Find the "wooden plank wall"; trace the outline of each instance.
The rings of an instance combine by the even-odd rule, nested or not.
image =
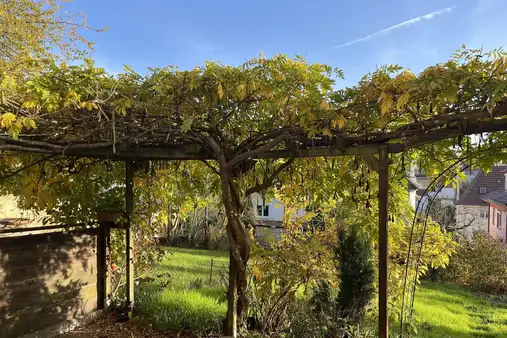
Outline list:
[[[98,232],[95,228],[67,233],[59,232],[25,236],[0,238],[0,337],[6,338],[15,337],[51,326],[69,320],[96,310],[98,297],[97,290],[97,236]]]

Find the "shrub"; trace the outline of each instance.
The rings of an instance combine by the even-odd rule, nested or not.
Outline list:
[[[294,320],[290,328],[290,336],[295,337],[363,337],[373,336],[373,332],[365,331],[364,315],[375,293],[373,285],[375,277],[375,271],[371,259],[371,252],[368,242],[361,238],[354,226],[350,231],[340,230],[338,236],[338,242],[335,248],[335,263],[339,276],[338,282],[340,291],[336,292],[328,280],[320,280],[314,288],[312,296],[306,304],[300,304],[298,310],[306,314],[306,318],[299,318],[299,312],[295,310],[295,315],[298,319]]]
[[[443,279],[447,281],[468,287],[480,291],[490,293],[503,293],[507,291],[507,253],[504,246],[501,242],[482,232],[476,232],[471,239],[462,238],[456,253],[451,257],[449,265],[442,273]]]
[[[352,227],[349,232],[341,230],[339,234],[339,245],[336,249],[338,264],[340,290],[338,294],[337,303],[338,310],[342,317],[354,324],[361,321],[364,316],[365,311],[374,296],[375,291],[374,287],[375,275],[375,271],[371,259],[371,252],[369,243],[360,237],[356,227]]]
[[[291,317],[291,324],[289,328],[285,333],[285,337],[290,338],[371,338],[375,337],[375,332],[374,325],[364,322],[353,324],[349,323],[348,321],[337,316],[336,306],[328,307],[327,310],[325,306],[331,304],[335,305],[336,297],[327,300],[321,296],[334,295],[333,290],[327,282],[323,282],[318,284],[310,300],[303,299],[299,299],[295,305]],[[324,311],[320,312],[319,307]],[[322,303],[318,302],[325,301]]]
[[[298,297],[321,279],[327,280],[336,278],[336,273],[334,267],[332,247],[324,243],[335,236],[336,232],[331,227],[325,230],[318,230],[312,233],[303,233],[295,226],[292,232],[288,225],[282,239],[272,244],[269,249],[258,246],[254,247],[252,256],[250,292],[251,306],[251,314],[255,319],[255,327],[265,336],[279,334],[287,329],[291,325]]]

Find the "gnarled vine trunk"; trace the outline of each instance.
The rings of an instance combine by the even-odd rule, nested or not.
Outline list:
[[[227,232],[230,244],[229,286],[228,293],[228,308],[224,332],[230,336],[236,337],[238,328],[245,324],[248,307],[247,288],[248,284],[247,275],[247,264],[250,257],[251,242],[249,232],[241,218],[245,210],[245,201],[252,193],[261,191],[270,187],[277,175],[291,164],[295,158],[291,158],[276,168],[263,182],[244,190],[240,189],[237,185],[248,171],[254,168],[255,162],[249,159],[255,154],[268,150],[285,140],[285,135],[281,135],[265,145],[259,147],[255,150],[250,150],[238,155],[231,159],[227,159],[223,149],[213,137],[204,137],[204,141],[212,150],[219,167],[218,170],[207,163],[210,168],[220,176],[222,200],[227,219]]]
[[[221,168],[220,173],[222,185],[222,199],[227,219],[227,230],[230,246],[229,282],[228,297],[228,309],[225,330],[226,334],[235,337],[237,328],[241,326],[245,321],[248,307],[248,301],[246,293],[247,289],[247,265],[250,255],[250,246],[251,246],[249,234],[246,228],[242,223],[240,217],[245,209],[243,200],[245,196],[239,196],[238,192],[233,182],[233,178],[231,173]]]

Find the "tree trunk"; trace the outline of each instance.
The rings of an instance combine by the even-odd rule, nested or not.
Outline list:
[[[240,218],[244,210],[244,201],[246,192],[242,192],[236,185],[239,180],[234,181],[234,178],[239,178],[246,170],[236,169],[229,163],[229,167],[223,148],[211,137],[207,137],[206,142],[211,148],[220,168],[215,172],[220,175],[221,185],[222,202],[227,218],[227,230],[230,246],[230,260],[229,279],[228,302],[228,309],[225,326],[225,334],[236,338],[238,327],[241,327],[245,321],[248,307],[248,302],[246,294],[247,284],[247,273],[246,269],[250,254],[250,238],[246,229]]]
[[[222,184],[222,198],[225,211],[227,218],[227,232],[230,244],[230,264],[229,279],[228,302],[228,311],[226,319],[225,333],[235,338],[237,334],[237,328],[242,326],[246,319],[248,304],[248,300],[246,295],[247,287],[247,273],[246,269],[250,254],[250,239],[247,231],[241,221],[240,216],[244,212],[244,207],[241,196],[238,196],[236,188],[233,184],[232,178],[229,172],[221,169],[220,173]]]

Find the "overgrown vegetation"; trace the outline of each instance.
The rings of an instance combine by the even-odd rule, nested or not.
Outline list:
[[[451,257],[450,262],[446,269],[439,272],[439,274],[444,280],[487,293],[494,294],[504,294],[507,290],[507,253],[503,243],[487,234],[480,232],[476,232],[472,238],[460,238],[459,242],[460,244],[455,254]]]
[[[224,295],[225,289],[219,273],[213,273],[212,282],[209,283],[210,262],[212,257],[215,264],[220,267],[218,271],[227,269],[228,253],[221,251],[211,251],[194,249],[168,248],[168,253],[162,264],[145,276],[145,280],[140,282],[136,298],[141,316],[157,327],[181,329],[188,326],[196,333],[214,332],[224,317],[225,310]],[[436,338],[447,337],[473,337],[482,336],[501,337],[507,334],[507,299],[502,296],[490,296],[474,293],[460,287],[437,282],[423,281],[416,294],[415,303],[416,320],[414,324],[418,337]],[[324,338],[328,328],[321,323],[329,322],[333,319],[319,317],[331,312],[315,307],[316,301],[309,301],[313,297],[332,300],[337,291],[332,285],[327,283],[327,295],[319,296],[311,290],[299,292],[294,303],[290,329],[286,333],[288,337]],[[346,330],[350,333],[349,337],[376,338],[376,324],[372,321],[358,325],[346,326]],[[392,333],[396,334],[397,322],[391,322]],[[265,337],[261,333],[256,337]]]
[[[336,227],[329,227],[324,230],[318,230],[312,233],[302,232],[297,224],[293,224],[294,228],[288,228],[280,241],[272,243],[270,250],[255,245],[252,255],[252,267],[249,288],[252,301],[250,314],[255,320],[255,327],[264,335],[276,335],[286,331],[294,320],[293,316],[299,305],[297,297],[298,293],[311,292],[310,288],[319,280],[332,280],[336,285],[336,275],[331,244],[336,241]]]
[[[335,262],[337,274],[336,279],[337,285],[327,280],[319,280],[316,284],[308,285],[312,297],[299,299],[297,308],[288,330],[288,337],[373,337],[375,332],[375,325],[371,321],[371,315],[369,321],[365,321],[365,315],[370,306],[375,293],[374,285],[375,273],[371,259],[371,246],[359,233],[355,226],[348,230],[339,229],[338,242],[334,244]],[[302,315],[307,317],[305,319],[301,318]]]

